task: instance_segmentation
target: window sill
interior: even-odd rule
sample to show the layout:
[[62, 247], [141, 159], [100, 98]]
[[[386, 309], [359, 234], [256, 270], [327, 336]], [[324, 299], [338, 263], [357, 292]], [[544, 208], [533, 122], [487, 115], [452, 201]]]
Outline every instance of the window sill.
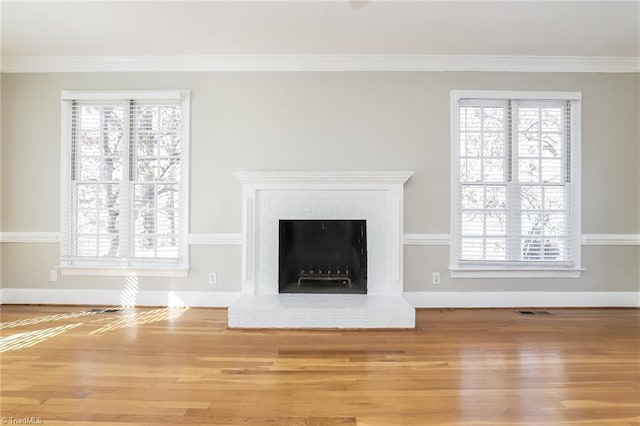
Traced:
[[56, 269], [64, 276], [114, 276], [137, 277], [187, 277], [189, 274], [190, 267], [115, 267], [93, 266], [57, 266]]
[[502, 269], [470, 268], [450, 268], [451, 278], [580, 278], [582, 273], [586, 269], [580, 268], [561, 268], [557, 269], [537, 268]]

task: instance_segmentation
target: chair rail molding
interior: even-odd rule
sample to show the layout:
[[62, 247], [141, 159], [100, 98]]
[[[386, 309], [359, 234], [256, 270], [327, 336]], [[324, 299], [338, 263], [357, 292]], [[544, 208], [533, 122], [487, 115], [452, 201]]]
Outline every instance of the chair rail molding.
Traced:
[[640, 234], [582, 234], [582, 244], [585, 245], [606, 246], [611, 245], [616, 245], [627, 246], [625, 245], [635, 246], [640, 245]]
[[[587, 246], [640, 246], [640, 234], [582, 234], [582, 245]], [[0, 243], [60, 243], [60, 237], [58, 232], [15, 232], [0, 232]], [[242, 245], [242, 233], [193, 233], [189, 235], [189, 243], [192, 245]], [[403, 244], [406, 246], [448, 246], [450, 243], [450, 234], [414, 233], [405, 233], [403, 237]]]
[[0, 232], [0, 242], [3, 243], [60, 243], [60, 236], [59, 232]]

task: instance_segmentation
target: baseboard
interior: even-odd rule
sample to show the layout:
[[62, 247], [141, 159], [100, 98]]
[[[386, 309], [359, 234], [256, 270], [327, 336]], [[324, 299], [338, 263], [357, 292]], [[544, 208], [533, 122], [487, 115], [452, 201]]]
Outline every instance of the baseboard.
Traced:
[[[4, 288], [0, 291], [0, 304], [87, 305], [115, 305], [158, 306], [221, 307], [228, 307], [242, 296], [242, 292], [162, 291], [140, 291], [134, 294], [129, 291], [110, 290], [50, 289], [36, 289]], [[512, 307], [640, 307], [640, 292], [534, 292], [530, 291], [520, 292], [405, 292], [404, 297], [417, 308], [489, 308]]]
[[531, 291], [519, 292], [511, 291], [509, 292], [405, 292], [404, 297], [417, 308], [489, 308], [512, 307], [640, 307], [640, 292], [537, 292]]
[[129, 290], [103, 290], [93, 289], [89, 290], [71, 289], [36, 289], [4, 288], [0, 291], [0, 304], [31, 304], [60, 305], [112, 305], [117, 306], [124, 305], [129, 306], [134, 304], [138, 306], [177, 306], [200, 307], [227, 307], [241, 297], [243, 293], [237, 292], [165, 291], [141, 291], [133, 293]]

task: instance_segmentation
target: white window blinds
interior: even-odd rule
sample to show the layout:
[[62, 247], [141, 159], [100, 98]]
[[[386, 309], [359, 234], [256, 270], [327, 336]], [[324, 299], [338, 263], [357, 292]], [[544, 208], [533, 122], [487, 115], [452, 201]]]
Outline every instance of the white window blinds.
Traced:
[[573, 223], [575, 216], [573, 201], [574, 181], [572, 162], [573, 129], [576, 121], [572, 115], [574, 100], [564, 99], [543, 100], [531, 99], [490, 99], [460, 98], [457, 102], [457, 147], [457, 182], [455, 190], [455, 210], [452, 255], [455, 268], [480, 267], [494, 268], [541, 267], [571, 268], [576, 266], [575, 249], [578, 236]]
[[184, 137], [185, 116], [182, 97], [177, 94], [169, 99], [86, 99], [86, 95], [65, 99], [68, 129], [65, 143], [68, 148], [64, 183], [62, 254], [63, 265], [112, 264], [120, 266], [184, 264], [186, 260], [187, 232], [186, 221], [185, 148], [187, 142]]

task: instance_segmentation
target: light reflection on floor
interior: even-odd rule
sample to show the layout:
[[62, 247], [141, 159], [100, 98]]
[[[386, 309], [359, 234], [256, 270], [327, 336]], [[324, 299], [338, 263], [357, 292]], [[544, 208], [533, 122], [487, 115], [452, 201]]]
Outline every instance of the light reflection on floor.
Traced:
[[[552, 382], [563, 383], [567, 381], [562, 351], [555, 347], [544, 348], [518, 345], [516, 356], [513, 352], [506, 353], [497, 349], [477, 347], [459, 352], [459, 389], [465, 389], [458, 396], [458, 406], [461, 413], [468, 413], [467, 424], [475, 424], [483, 419], [474, 419], [472, 414], [477, 412], [478, 407], [483, 407], [487, 410], [492, 410], [497, 419], [506, 410], [517, 412], [519, 417], [532, 419], [533, 424], [538, 424], [535, 419], [552, 414], [542, 410], [546, 403], [553, 404], [552, 400], [547, 401], [547, 395], [538, 388], [538, 381], [541, 376]], [[496, 389], [500, 390], [517, 389], [517, 392], [497, 392]], [[554, 398], [562, 391], [554, 388]], [[517, 374], [512, 373], [515, 369]]]
[[[138, 326], [163, 321], [170, 321], [180, 316], [190, 308], [184, 306], [170, 307], [139, 311], [134, 308], [125, 308], [114, 316], [110, 314], [108, 317], [96, 318], [89, 321], [85, 320], [81, 322], [54, 327], [22, 332], [0, 338], [0, 353], [34, 346], [78, 327], [89, 328], [100, 327], [87, 333], [88, 336], [124, 329], [136, 330]], [[97, 312], [83, 311], [72, 313], [66, 313], [25, 319], [2, 324], [2, 328], [13, 328], [32, 325], [52, 321], [71, 320], [97, 314]]]
[[84, 324], [85, 323], [78, 323], [50, 328], [15, 334], [6, 337], [0, 338], [0, 353], [20, 349], [31, 347], [51, 338], [59, 335]]
[[181, 308], [166, 308], [151, 310], [152, 311], [137, 312], [133, 311], [132, 313], [121, 316], [117, 319], [106, 325], [90, 332], [89, 335], [93, 335], [125, 328], [134, 327], [155, 322], [174, 319], [183, 314], [188, 308], [183, 307]]
[[5, 329], [18, 327], [42, 323], [47, 322], [51, 322], [64, 320], [86, 316], [93, 315], [97, 312], [85, 311], [80, 312], [64, 313], [45, 316], [25, 319], [21, 320], [0, 323], [0, 329]]

